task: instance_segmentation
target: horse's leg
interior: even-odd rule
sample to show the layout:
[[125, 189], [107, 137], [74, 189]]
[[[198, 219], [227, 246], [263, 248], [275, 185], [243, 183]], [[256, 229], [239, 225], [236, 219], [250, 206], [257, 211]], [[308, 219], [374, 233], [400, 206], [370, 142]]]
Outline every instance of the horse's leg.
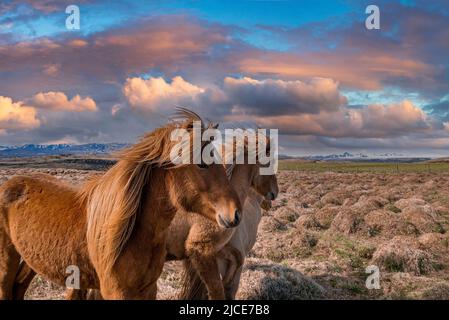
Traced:
[[13, 289], [14, 283], [20, 264], [20, 256], [15, 249], [13, 244], [5, 230], [0, 230], [0, 300], [8, 300], [13, 299]]
[[242, 254], [239, 250], [228, 244], [219, 252], [219, 264], [221, 268], [222, 272], [222, 277], [225, 293], [226, 299], [233, 300], [239, 285], [240, 277], [244, 260], [244, 258]]
[[102, 298], [99, 290], [95, 289], [67, 289], [66, 292], [66, 297], [65, 295], [66, 300], [102, 300]]
[[23, 260], [20, 264], [20, 268], [15, 279], [14, 287], [13, 288], [13, 292], [14, 300], [23, 300], [26, 292], [29, 286], [34, 278], [36, 274]]
[[[14, 300], [23, 300], [26, 292], [31, 282], [36, 274], [26, 263], [22, 261], [20, 268], [15, 280], [13, 292]], [[65, 297], [66, 300], [86, 300], [87, 290], [81, 289], [67, 289]]]
[[205, 285], [208, 292], [208, 296], [210, 300], [224, 300], [225, 298], [224, 290], [222, 281], [218, 266], [217, 259], [215, 254], [202, 254], [197, 251], [189, 256], [189, 258], [193, 266], [196, 270], [199, 276]]
[[242, 265], [236, 269], [234, 273], [233, 278], [231, 278], [229, 282], [228, 282], [224, 285], [225, 289], [225, 291], [226, 299], [233, 300], [234, 300], [239, 287], [241, 275], [242, 273], [243, 267]]
[[103, 297], [101, 295], [100, 290], [94, 289], [89, 289], [86, 295], [86, 300], [103, 300]]
[[[105, 300], [155, 300], [157, 292], [157, 282], [163, 267], [163, 258], [165, 258], [165, 250], [161, 252], [162, 259], [160, 265], [149, 267], [141, 266], [139, 270], [139, 260], [133, 261], [122, 256], [116, 265], [115, 270], [110, 273], [107, 278], [100, 278], [100, 289], [98, 293], [91, 292], [87, 297], [98, 296]], [[153, 255], [154, 261], [151, 262], [157, 263], [157, 259], [155, 255]], [[129, 272], [130, 265], [135, 267], [131, 270], [134, 272]]]
[[66, 289], [65, 299], [68, 300], [87, 300], [88, 290], [86, 289], [76, 289], [68, 288], [70, 289]]
[[139, 289], [137, 285], [127, 288], [113, 287], [115, 288], [106, 288], [103, 286], [99, 293], [94, 293], [88, 294], [88, 300], [97, 300], [97, 296], [101, 299], [108, 300], [155, 300], [157, 293], [157, 287], [156, 283], [151, 283], [153, 284], [147, 286], [142, 290]]
[[156, 300], [157, 296], [157, 284], [158, 283], [154, 282], [148, 288], [146, 300]]

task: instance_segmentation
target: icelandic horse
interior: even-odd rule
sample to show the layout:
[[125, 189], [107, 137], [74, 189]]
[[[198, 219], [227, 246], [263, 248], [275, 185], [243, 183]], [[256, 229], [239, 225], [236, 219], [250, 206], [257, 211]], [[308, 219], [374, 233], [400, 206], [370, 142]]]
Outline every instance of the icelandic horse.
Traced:
[[[268, 211], [271, 207], [271, 201], [263, 197], [255, 190], [248, 190], [247, 198], [244, 203], [242, 220], [237, 228], [236, 228], [227, 244], [217, 254], [217, 262], [221, 277], [226, 300], [234, 300], [238, 290], [243, 269], [243, 265], [246, 257], [252, 249], [257, 239], [257, 232], [262, 216], [261, 208]], [[187, 275], [182, 286], [182, 292], [180, 298], [186, 300], [203, 300], [208, 298], [208, 292], [207, 287], [198, 274], [187, 262], [186, 267]]]
[[[169, 228], [169, 236], [167, 240], [168, 259], [184, 260], [184, 276], [180, 299], [194, 299], [198, 298], [221, 299], [233, 299], [228, 283], [234, 279], [233, 271], [243, 264], [243, 260], [246, 254], [241, 251], [239, 246], [234, 247], [228, 243], [235, 237], [235, 232], [239, 232], [239, 238], [255, 238], [255, 232], [250, 232], [247, 236], [243, 233], [252, 230], [243, 229], [239, 226], [233, 229], [223, 229], [212, 224], [206, 219], [198, 215], [191, 215], [179, 210]], [[274, 200], [278, 193], [278, 186], [275, 174], [269, 175], [260, 175], [261, 165], [257, 160], [256, 164], [234, 164], [229, 167], [231, 185], [236, 191], [242, 204], [247, 200], [248, 195], [255, 195], [268, 201]], [[251, 218], [244, 217], [247, 213], [243, 210], [242, 221], [251, 221]], [[247, 143], [245, 145], [245, 157], [249, 154]], [[267, 142], [268, 153], [270, 146], [268, 137], [263, 137]]]
[[[244, 232], [250, 230], [237, 228], [231, 229], [225, 229], [212, 223], [200, 215], [187, 212], [179, 209], [169, 228], [167, 239], [167, 261], [176, 260], [184, 260], [184, 276], [181, 293], [179, 299], [196, 299], [200, 293], [202, 298], [208, 298], [212, 300], [231, 298], [230, 288], [222, 286], [232, 280], [234, 276], [233, 272], [243, 263], [243, 256], [239, 246], [233, 247], [228, 244], [230, 240], [234, 238], [234, 231], [240, 233], [239, 237], [245, 237]], [[260, 163], [254, 164], [234, 164], [227, 166], [227, 170], [231, 185], [237, 193], [241, 203], [244, 203], [248, 195], [255, 196], [268, 201], [274, 200], [277, 196], [278, 192], [277, 180], [275, 175], [260, 175]], [[72, 292], [74, 299], [102, 299], [98, 292], [92, 290], [87, 293], [82, 291]], [[222, 280], [221, 275], [225, 274], [229, 270], [228, 281]], [[255, 232], [249, 232], [248, 238], [255, 238]], [[247, 144], [244, 144], [244, 153], [248, 154]], [[242, 221], [252, 220], [243, 216]]]
[[[230, 226], [237, 226], [241, 208], [240, 200], [229, 183], [224, 167], [220, 164], [213, 164], [206, 167], [193, 164], [173, 165], [169, 154], [176, 141], [171, 140], [171, 131], [180, 128], [186, 130], [192, 139], [193, 121], [203, 121], [194, 113], [183, 108], [179, 112], [181, 117], [147, 134], [137, 143], [121, 152], [118, 162], [105, 173], [89, 182], [79, 190], [67, 185], [48, 175], [16, 176], [5, 182], [0, 188], [0, 299], [22, 298], [32, 276], [36, 273], [59, 285], [65, 285], [67, 266], [77, 266], [80, 272], [80, 289], [99, 289], [102, 297], [106, 299], [155, 299], [157, 291], [156, 282], [161, 273], [166, 255], [166, 241], [168, 228], [177, 211], [193, 212], [209, 220], [213, 226], [224, 221]], [[26, 268], [30, 268], [32, 272], [26, 272]], [[203, 131], [206, 126], [201, 122]]]

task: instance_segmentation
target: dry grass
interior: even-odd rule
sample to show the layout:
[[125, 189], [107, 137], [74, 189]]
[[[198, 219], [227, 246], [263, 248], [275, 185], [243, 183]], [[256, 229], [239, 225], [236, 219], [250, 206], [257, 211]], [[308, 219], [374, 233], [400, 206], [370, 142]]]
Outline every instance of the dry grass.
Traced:
[[[443, 173], [442, 165], [437, 173], [418, 170], [400, 173], [377, 170], [361, 170], [358, 164], [356, 170], [349, 169], [345, 172], [330, 172], [326, 170], [281, 171], [279, 175], [280, 195], [270, 210], [264, 213], [259, 230], [258, 240], [252, 251], [245, 267], [238, 297], [244, 299], [388, 299], [449, 299], [449, 235], [449, 174]], [[46, 172], [75, 184], [83, 182], [93, 171], [56, 168], [48, 169], [0, 169], [0, 183], [15, 173]], [[174, 299], [178, 291], [181, 268], [179, 263], [173, 262], [166, 265], [159, 281], [159, 298]], [[63, 290], [41, 279], [36, 279], [26, 296], [31, 299], [62, 299]], [[365, 268], [373, 264], [378, 265], [381, 271], [381, 290], [368, 290], [365, 286]]]

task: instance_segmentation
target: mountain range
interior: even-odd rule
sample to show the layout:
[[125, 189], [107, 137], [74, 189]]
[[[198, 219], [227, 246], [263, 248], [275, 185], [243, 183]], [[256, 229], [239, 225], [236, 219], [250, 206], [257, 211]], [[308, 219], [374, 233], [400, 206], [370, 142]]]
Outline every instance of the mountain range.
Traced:
[[28, 144], [20, 146], [0, 146], [0, 157], [27, 157], [53, 155], [67, 155], [71, 154], [76, 155], [99, 154], [107, 154], [124, 148], [128, 144], [118, 143], [108, 143], [104, 144], [100, 143], [91, 143], [89, 144], [51, 144], [47, 145], [37, 144]]
[[[20, 146], [0, 146], [0, 158], [29, 157], [41, 156], [70, 155], [106, 155], [119, 150], [129, 145], [122, 143], [90, 143], [88, 144], [28, 144]], [[298, 159], [316, 161], [343, 161], [347, 160], [354, 161], [379, 161], [386, 162], [395, 160], [408, 162], [411, 161], [421, 161], [430, 160], [430, 158], [404, 158], [401, 154], [391, 153], [371, 156], [361, 153], [354, 153], [344, 152], [340, 154], [318, 155], [313, 155], [302, 157], [293, 157], [286, 155], [279, 155], [279, 159]]]

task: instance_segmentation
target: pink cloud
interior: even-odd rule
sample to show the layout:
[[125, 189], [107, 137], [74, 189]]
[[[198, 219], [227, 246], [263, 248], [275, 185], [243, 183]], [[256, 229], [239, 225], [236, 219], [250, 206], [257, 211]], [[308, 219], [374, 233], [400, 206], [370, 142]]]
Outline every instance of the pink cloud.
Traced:
[[229, 42], [224, 28], [214, 25], [205, 26], [197, 21], [191, 21], [181, 16], [168, 16], [145, 20], [128, 28], [103, 32], [83, 39], [75, 38], [56, 40], [42, 38], [26, 42], [0, 45], [0, 72], [18, 72], [24, 69], [30, 77], [36, 69], [42, 70], [42, 66], [56, 64], [60, 66], [59, 70], [64, 79], [82, 78], [97, 79], [105, 81], [122, 81], [131, 74], [146, 72], [153, 68], [161, 69], [169, 72], [178, 70], [183, 67], [188, 67], [197, 60], [207, 58], [210, 48], [217, 43], [224, 44]]
[[15, 102], [9, 97], [0, 96], [0, 130], [4, 133], [10, 130], [27, 130], [39, 127], [41, 123], [37, 116], [35, 108], [25, 105], [22, 101]]
[[45, 93], [39, 93], [34, 96], [31, 101], [34, 106], [39, 109], [43, 109], [55, 111], [71, 111], [76, 112], [93, 111], [97, 111], [97, 107], [95, 101], [89, 97], [83, 98], [79, 95], [75, 95], [72, 99], [68, 99], [65, 93], [61, 92], [49, 92]]
[[[255, 119], [261, 126], [272, 128], [279, 128], [282, 133], [294, 135], [315, 135], [319, 136], [340, 138], [344, 137], [363, 138], [383, 138], [404, 136], [416, 133], [431, 134], [444, 128], [443, 124], [430, 116], [409, 101], [406, 100], [401, 102], [387, 105], [370, 105], [357, 109], [342, 107], [338, 111], [326, 112], [322, 112], [318, 114], [294, 114], [266, 117], [259, 117]], [[235, 118], [231, 115], [230, 119]]]
[[205, 90], [184, 80], [182, 77], [177, 76], [172, 79], [171, 83], [167, 83], [162, 77], [145, 79], [139, 78], [128, 78], [123, 87], [123, 93], [130, 105], [132, 107], [138, 110], [147, 112], [160, 110], [172, 106], [185, 103], [186, 100], [193, 99], [198, 95], [204, 92]]
[[436, 67], [418, 60], [409, 58], [389, 56], [385, 55], [381, 56], [367, 52], [348, 53], [344, 52], [322, 53], [318, 53], [302, 55], [298, 55], [290, 53], [272, 53], [266, 52], [254, 56], [244, 57], [238, 61], [239, 68], [242, 72], [250, 74], [262, 74], [292, 79], [299, 78], [322, 77], [336, 79], [343, 85], [347, 87], [369, 90], [377, 90], [382, 88], [387, 80], [396, 77], [403, 77], [413, 79], [419, 77], [425, 77], [429, 80], [437, 76], [440, 70]]

